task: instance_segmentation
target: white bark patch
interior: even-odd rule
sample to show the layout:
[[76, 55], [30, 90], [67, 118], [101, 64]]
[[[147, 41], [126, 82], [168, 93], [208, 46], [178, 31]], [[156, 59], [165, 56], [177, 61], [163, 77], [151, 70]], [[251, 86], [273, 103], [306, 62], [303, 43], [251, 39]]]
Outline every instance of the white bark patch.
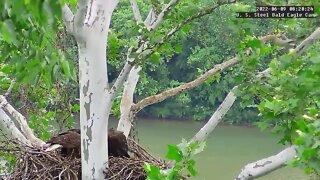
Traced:
[[[104, 49], [106, 41], [102, 38], [99, 42], [95, 36], [86, 42], [86, 46], [79, 46], [83, 50], [80, 50], [79, 59], [80, 72], [87, 72], [85, 73], [81, 73], [80, 84], [80, 120], [82, 144], [82, 175], [84, 179], [103, 179], [103, 170], [105, 169], [108, 158], [107, 143], [107, 135], [106, 137], [108, 122], [108, 117], [110, 109], [110, 103], [105, 92], [107, 88], [107, 72], [105, 56], [105, 49]], [[93, 32], [91, 35], [96, 36]]]
[[10, 119], [10, 121], [14, 122], [14, 120], [17, 122], [18, 127], [15, 128], [20, 129], [19, 132], [21, 132], [26, 139], [31, 142], [32, 145], [38, 147], [42, 147], [45, 143], [40, 139], [35, 136], [33, 130], [28, 126], [26, 118], [14, 108], [9, 104], [4, 96], [0, 95], [0, 108], [3, 108], [15, 119]]
[[23, 144], [30, 145], [31, 145], [31, 142], [28, 140], [26, 138], [15, 125], [11, 118], [8, 116], [4, 110], [0, 108], [0, 126], [1, 130], [8, 134], [10, 138], [16, 139]]
[[214, 130], [217, 125], [232, 106], [236, 99], [234, 92], [237, 88], [237, 86], [235, 86], [228, 94], [225, 99], [214, 113], [209, 120], [199, 131], [193, 138], [192, 141], [199, 141], [203, 140], [208, 137], [209, 134]]
[[255, 179], [259, 177], [263, 176], [271, 172], [284, 166], [297, 155], [296, 154], [295, 146], [290, 146], [279, 153], [273, 156], [268, 157], [257, 161], [246, 165], [241, 171], [241, 172], [236, 179], [237, 180], [244, 180]]
[[133, 104], [133, 96], [137, 83], [139, 79], [139, 73], [142, 67], [138, 66], [133, 67], [130, 72], [127, 80], [124, 85], [124, 90], [122, 98], [120, 107], [121, 115], [118, 125], [117, 130], [122, 131], [127, 138], [129, 134], [132, 126], [132, 123], [134, 116], [131, 111], [131, 108]]

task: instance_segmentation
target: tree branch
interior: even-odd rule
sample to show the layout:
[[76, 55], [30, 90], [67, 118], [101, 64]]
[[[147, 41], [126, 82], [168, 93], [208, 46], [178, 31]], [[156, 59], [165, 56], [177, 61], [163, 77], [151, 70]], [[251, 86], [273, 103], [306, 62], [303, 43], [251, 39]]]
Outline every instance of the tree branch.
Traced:
[[159, 94], [147, 97], [140, 101], [136, 104], [133, 106], [133, 110], [137, 112], [141, 110], [143, 108], [147, 106], [155, 103], [160, 102], [179, 93], [192, 89], [196, 87], [205, 81], [210, 77], [239, 62], [239, 58], [235, 57], [233, 58], [220, 64], [216, 65], [211, 69], [199, 77], [192, 81], [181, 85], [171, 89], [165, 91]]
[[109, 92], [111, 96], [111, 100], [115, 100], [114, 99], [120, 87], [121, 86], [122, 86], [128, 76], [129, 73], [133, 66], [133, 59], [128, 57], [126, 62], [118, 77], [112, 87]]
[[[221, 6], [228, 3], [232, 3], [236, 1], [222, 1], [224, 2], [219, 2], [218, 4], [205, 8], [204, 8], [198, 12], [192, 15], [187, 17], [178, 24], [172, 29], [164, 36], [163, 36], [159, 42], [155, 44], [151, 47], [145, 49], [149, 52], [142, 55], [141, 54], [141, 59], [145, 59], [147, 58], [155, 52], [156, 52], [159, 47], [160, 47], [170, 38], [185, 25], [192, 21], [193, 20], [202, 17], [211, 13], [216, 9]], [[151, 25], [151, 31], [158, 26]], [[158, 21], [161, 19], [160, 23], [162, 20], [163, 19], [158, 17], [156, 20], [157, 21]]]
[[124, 132], [124, 134], [127, 138], [129, 134], [132, 126], [132, 122], [133, 116], [131, 109], [133, 104], [133, 96], [137, 83], [139, 79], [139, 73], [141, 69], [141, 67], [139, 66], [134, 66], [136, 67], [132, 68], [128, 77], [129, 77], [124, 85], [124, 89], [120, 107], [121, 115], [118, 125], [117, 130]]
[[72, 35], [74, 35], [74, 16], [72, 12], [67, 4], [65, 4], [62, 8], [62, 15], [66, 28], [67, 32]]
[[195, 141], [198, 142], [203, 140], [208, 137], [209, 134], [214, 130], [217, 125], [222, 119], [229, 110], [235, 101], [236, 99], [236, 97], [234, 93], [238, 88], [238, 86], [235, 86], [228, 94], [224, 100], [220, 105], [216, 111], [214, 113], [209, 120], [198, 132], [192, 139], [191, 141]]
[[[264, 175], [282, 167], [282, 166], [286, 165], [287, 162], [292, 159], [296, 156], [295, 146], [290, 146], [282, 151], [278, 154], [249, 164], [244, 167], [241, 172], [236, 179], [237, 180], [242, 180], [253, 179]], [[297, 46], [294, 50], [297, 54], [298, 55], [300, 55], [307, 50], [307, 48], [311, 46], [314, 42], [320, 39], [320, 28], [317, 28], [314, 32]], [[259, 73], [258, 77], [267, 76], [271, 71], [270, 67], [260, 73]]]
[[320, 39], [320, 27], [318, 27], [314, 32], [299, 44], [295, 49], [296, 53], [299, 54], [303, 53], [304, 52], [316, 41]]
[[163, 19], [174, 7], [180, 0], [171, 0], [165, 7], [153, 22], [151, 23], [150, 28], [151, 31], [156, 29], [160, 25], [163, 20]]
[[133, 11], [134, 17], [137, 23], [138, 24], [142, 23], [142, 19], [138, 5], [136, 0], [130, 0], [131, 6]]
[[[131, 70], [134, 64], [134, 60], [136, 59], [130, 57], [132, 49], [131, 47], [128, 51], [127, 58], [126, 62], [118, 77], [110, 90], [111, 100], [113, 100], [115, 98], [116, 94], [121, 86], [122, 86]], [[146, 42], [142, 44], [136, 52], [139, 53], [144, 49], [145, 45]], [[138, 39], [139, 41], [139, 38]]]
[[[105, 29], [107, 24], [108, 26], [110, 25], [105, 23], [108, 21], [105, 21], [106, 17], [110, 15], [107, 14], [113, 13], [108, 10], [112, 10], [113, 11], [118, 3], [116, 3], [120, 0], [108, 0], [108, 3], [105, 2], [105, 0], [94, 0], [96, 1], [90, 0], [88, 3], [88, 8], [86, 16], [84, 22], [85, 25], [90, 27], [95, 25], [96, 26], [100, 26], [99, 30], [103, 31], [104, 27]], [[104, 32], [107, 33], [109, 32]]]
[[241, 172], [236, 179], [237, 180], [244, 180], [255, 179], [259, 177], [263, 176], [267, 174], [284, 166], [297, 155], [296, 154], [295, 146], [290, 146], [279, 153], [273, 156], [268, 157], [249, 164], [248, 164], [242, 168]]
[[11, 92], [16, 81], [14, 80], [12, 80], [9, 87], [4, 95], [4, 97], [7, 97]]
[[9, 135], [10, 138], [16, 139], [20, 142], [24, 144], [31, 145], [30, 141], [24, 136], [18, 128], [17, 128], [12, 120], [1, 107], [2, 103], [0, 103], [0, 127], [5, 133]]
[[84, 25], [84, 21], [86, 14], [88, 6], [88, 1], [90, 0], [78, 0], [77, 5], [77, 11], [74, 18], [74, 26], [76, 26], [78, 30], [78, 27], [82, 27]]
[[[181, 85], [171, 89], [165, 91], [159, 94], [147, 97], [141, 100], [136, 104], [133, 106], [133, 110], [137, 112], [147, 106], [155, 103], [160, 102], [166, 99], [182, 92], [184, 92], [193, 88], [197, 86], [205, 81], [210, 77], [226, 69], [227, 68], [236, 64], [240, 61], [238, 57], [233, 57], [235, 58], [230, 59], [227, 61], [220, 64], [216, 65], [211, 69], [196, 79], [190, 82]], [[263, 36], [258, 39], [264, 43], [269, 42], [282, 46], [286, 46], [291, 43], [292, 43], [292, 40], [282, 40], [276, 35], [266, 35], [268, 36]]]
[[9, 104], [4, 96], [0, 95], [0, 104], [1, 104], [0, 108], [2, 108], [4, 109], [16, 120], [20, 127], [22, 134], [30, 141], [32, 145], [39, 147], [42, 147], [45, 143], [41, 140], [35, 136], [33, 130], [28, 126], [26, 118], [16, 110]]
[[[293, 51], [297, 54], [299, 55], [306, 51], [314, 42], [319, 40], [320, 38], [320, 28], [318, 27], [314, 32], [300, 43]], [[258, 77], [264, 77], [268, 75], [271, 71], [270, 67], [269, 69], [268, 67], [267, 69], [263, 71], [258, 74]]]

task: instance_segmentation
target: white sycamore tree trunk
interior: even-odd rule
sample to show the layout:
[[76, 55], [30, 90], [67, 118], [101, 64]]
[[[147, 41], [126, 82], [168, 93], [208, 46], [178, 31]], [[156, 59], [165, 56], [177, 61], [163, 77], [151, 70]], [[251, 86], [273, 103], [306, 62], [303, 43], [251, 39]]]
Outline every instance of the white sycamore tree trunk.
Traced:
[[82, 179], [104, 179], [104, 171], [107, 166], [108, 160], [108, 147], [107, 138], [108, 120], [113, 98], [117, 88], [115, 86], [112, 91], [108, 88], [107, 67], [106, 55], [108, 32], [112, 14], [119, 0], [108, 0], [110, 1], [100, 0], [91, 1], [85, 0], [78, 0], [78, 8], [74, 18], [72, 13], [67, 6], [63, 6], [63, 13], [68, 32], [75, 36], [78, 45], [79, 59], [79, 72], [80, 94], [80, 117], [81, 139], [81, 151], [82, 173]]

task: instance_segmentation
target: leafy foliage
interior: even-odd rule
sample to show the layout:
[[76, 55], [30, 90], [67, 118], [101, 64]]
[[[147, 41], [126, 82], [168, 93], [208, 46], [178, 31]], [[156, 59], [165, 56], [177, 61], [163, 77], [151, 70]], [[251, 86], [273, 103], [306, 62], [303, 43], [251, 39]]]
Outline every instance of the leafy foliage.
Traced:
[[[319, 89], [320, 74], [319, 57], [318, 51], [320, 44], [316, 43], [306, 53], [301, 56], [292, 51], [273, 58], [268, 65], [271, 71], [269, 76], [264, 79], [255, 79], [250, 81], [250, 86], [244, 85], [242, 90], [245, 94], [252, 93], [248, 97], [258, 96], [260, 102], [256, 106], [264, 120], [257, 124], [264, 129], [271, 126], [275, 132], [283, 134], [280, 142], [284, 144], [296, 144], [299, 156], [293, 164], [305, 167], [307, 172], [315, 172], [319, 174], [319, 154], [320, 150], [318, 145], [319, 121]], [[276, 53], [276, 48], [271, 51]], [[250, 72], [251, 69], [246, 70]]]
[[170, 169], [162, 170], [159, 167], [151, 165], [147, 163], [146, 162], [144, 168], [148, 175], [147, 179], [150, 180], [171, 180], [180, 179], [181, 177], [185, 177], [196, 176], [198, 173], [195, 168], [195, 160], [192, 159], [195, 155], [203, 151], [203, 150], [205, 146], [205, 141], [199, 142], [200, 143], [194, 142], [189, 142], [189, 143], [185, 140], [183, 138], [182, 142], [178, 145], [168, 145], [168, 151], [165, 157], [168, 159], [173, 161], [173, 165]]

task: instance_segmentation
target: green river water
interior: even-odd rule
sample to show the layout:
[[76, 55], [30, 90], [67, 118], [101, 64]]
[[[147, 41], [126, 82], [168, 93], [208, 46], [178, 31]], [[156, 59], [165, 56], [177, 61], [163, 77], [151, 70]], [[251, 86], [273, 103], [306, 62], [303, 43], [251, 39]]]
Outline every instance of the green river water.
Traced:
[[[277, 144], [278, 136], [267, 132], [262, 132], [257, 128], [234, 126], [226, 125], [222, 125], [217, 127], [207, 140], [207, 148], [195, 158], [197, 162], [197, 168], [200, 174], [194, 179], [199, 180], [233, 180], [240, 171], [241, 167], [247, 163], [275, 154], [282, 150], [285, 147]], [[176, 144], [180, 143], [182, 138], [189, 139], [203, 126], [204, 122], [185, 121], [151, 120], [138, 120], [137, 125], [137, 130], [140, 143], [156, 156], [163, 158], [167, 150], [167, 144]], [[309, 180], [308, 176], [304, 174], [302, 170], [290, 167], [285, 167], [259, 179], [262, 180]], [[114, 126], [116, 123], [113, 119], [110, 126]]]

